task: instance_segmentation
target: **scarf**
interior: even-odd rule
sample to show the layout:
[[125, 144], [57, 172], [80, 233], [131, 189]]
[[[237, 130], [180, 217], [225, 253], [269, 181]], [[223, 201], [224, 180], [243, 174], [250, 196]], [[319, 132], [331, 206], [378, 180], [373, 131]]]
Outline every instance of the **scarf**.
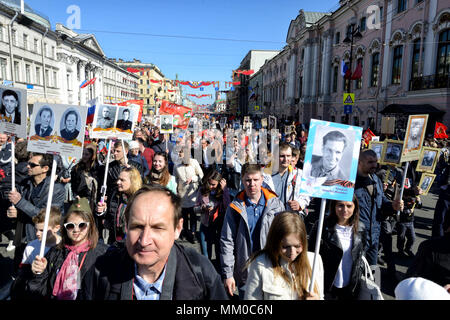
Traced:
[[79, 273], [78, 260], [79, 254], [83, 252], [87, 252], [90, 248], [89, 247], [89, 241], [87, 241], [82, 244], [78, 246], [74, 246], [64, 245], [70, 251], [64, 262], [60, 270], [57, 275], [52, 294], [59, 300], [76, 300], [78, 288]]
[[158, 172], [156, 169], [152, 168], [151, 173], [151, 181], [153, 182], [155, 181], [159, 183], [160, 180], [162, 175], [162, 169], [161, 172]]

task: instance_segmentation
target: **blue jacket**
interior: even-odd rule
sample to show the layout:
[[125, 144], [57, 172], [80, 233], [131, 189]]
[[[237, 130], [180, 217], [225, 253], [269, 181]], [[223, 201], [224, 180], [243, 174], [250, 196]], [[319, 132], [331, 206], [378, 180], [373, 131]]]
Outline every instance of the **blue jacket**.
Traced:
[[360, 210], [360, 221], [364, 224], [367, 237], [366, 238], [369, 245], [377, 243], [380, 233], [380, 224], [383, 220], [383, 216], [382, 212], [392, 211], [393, 210], [391, 201], [386, 197], [383, 191], [383, 185], [380, 179], [375, 174], [371, 176], [374, 183], [374, 201], [372, 204], [372, 197], [364, 184], [364, 177], [358, 175], [356, 179], [355, 188], [355, 194], [359, 202]]

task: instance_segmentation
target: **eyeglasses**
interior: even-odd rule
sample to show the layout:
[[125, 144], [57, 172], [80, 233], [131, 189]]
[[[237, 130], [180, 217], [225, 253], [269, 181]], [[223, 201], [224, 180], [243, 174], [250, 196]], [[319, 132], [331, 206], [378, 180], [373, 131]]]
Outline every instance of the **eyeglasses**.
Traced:
[[29, 162], [27, 163], [30, 168], [34, 168], [38, 166], [39, 166], [41, 165], [31, 162]]
[[89, 223], [90, 222], [81, 222], [77, 224], [76, 223], [68, 222], [70, 223], [65, 223], [64, 226], [67, 231], [71, 231], [75, 229], [76, 226], [80, 231], [82, 231], [88, 227]]

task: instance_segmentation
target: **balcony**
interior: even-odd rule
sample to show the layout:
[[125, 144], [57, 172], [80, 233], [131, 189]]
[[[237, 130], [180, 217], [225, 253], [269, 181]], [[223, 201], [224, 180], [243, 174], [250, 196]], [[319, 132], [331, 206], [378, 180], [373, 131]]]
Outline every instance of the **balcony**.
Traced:
[[410, 91], [421, 90], [431, 89], [446, 88], [450, 88], [450, 74], [436, 74], [434, 75], [418, 77], [415, 77], [410, 80], [410, 85], [409, 89]]

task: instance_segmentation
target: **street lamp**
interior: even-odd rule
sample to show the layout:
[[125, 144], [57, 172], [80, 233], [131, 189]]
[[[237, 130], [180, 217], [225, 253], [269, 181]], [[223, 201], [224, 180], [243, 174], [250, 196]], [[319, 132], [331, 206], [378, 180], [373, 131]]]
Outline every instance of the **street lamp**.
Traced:
[[[360, 32], [360, 28], [358, 25], [357, 27], [355, 23], [351, 23], [353, 24], [350, 24], [350, 30], [348, 30], [347, 34], [344, 40], [343, 39], [343, 43], [348, 44], [350, 44], [350, 57], [349, 64], [350, 74], [352, 71], [353, 49], [353, 46], [354, 40], [359, 40], [362, 38], [362, 34]], [[351, 93], [351, 76], [350, 79], [345, 79], [348, 80], [347, 84], [346, 93]], [[346, 124], [349, 124], [349, 115], [347, 112], [346, 117]]]

